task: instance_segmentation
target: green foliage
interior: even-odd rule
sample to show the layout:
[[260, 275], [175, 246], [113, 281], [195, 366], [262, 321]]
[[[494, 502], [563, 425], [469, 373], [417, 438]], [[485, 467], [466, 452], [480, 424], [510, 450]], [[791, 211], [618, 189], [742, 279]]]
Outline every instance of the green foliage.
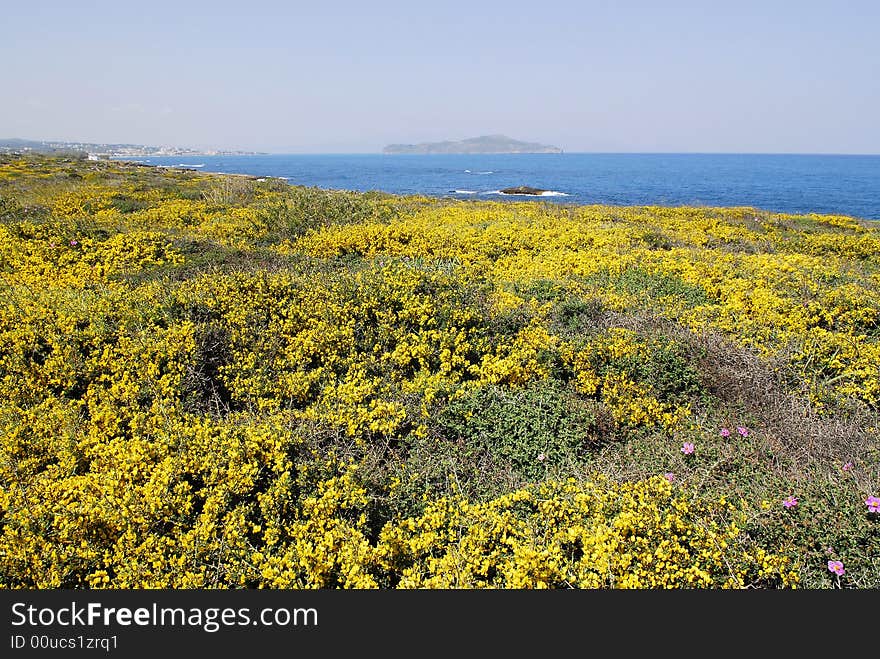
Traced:
[[566, 338], [575, 339], [581, 336], [594, 333], [600, 327], [599, 323], [605, 315], [606, 310], [600, 298], [592, 298], [575, 295], [570, 295], [563, 298], [555, 305], [551, 318], [552, 325], [555, 331]]
[[15, 198], [0, 195], [0, 222], [4, 222], [11, 221], [19, 217], [22, 211], [22, 208], [19, 202]]
[[258, 218], [265, 227], [268, 234], [275, 242], [294, 239], [313, 229], [332, 224], [346, 224], [362, 222], [375, 217], [377, 213], [377, 204], [361, 194], [344, 191], [323, 190], [316, 188], [290, 187], [283, 195], [274, 197], [258, 205]]
[[[880, 567], [875, 560], [880, 551], [880, 514], [869, 512], [865, 504], [866, 494], [853, 477], [844, 474], [842, 479], [817, 478], [794, 485], [779, 482], [775, 483], [774, 499], [766, 501], [765, 509], [756, 511], [750, 522], [748, 529], [752, 537], [778, 547], [788, 547], [803, 567], [802, 582], [806, 588], [827, 588], [831, 587], [870, 588], [880, 580]], [[827, 561], [843, 559], [846, 572], [838, 578], [827, 569]], [[796, 496], [798, 503], [794, 508], [785, 508], [781, 503], [787, 496]]]
[[478, 462], [487, 458], [507, 463], [515, 474], [524, 481], [535, 481], [544, 476], [548, 469], [564, 465], [568, 468], [583, 464], [591, 446], [595, 443], [596, 417], [595, 408], [556, 381], [549, 380], [531, 383], [522, 388], [512, 388], [494, 385], [482, 387], [451, 403], [438, 417], [441, 432], [451, 441], [457, 442], [463, 452]]
[[690, 307], [711, 303], [703, 288], [686, 282], [674, 275], [667, 273], [652, 273], [638, 267], [630, 267], [622, 272], [618, 278], [612, 280], [614, 287], [626, 293], [643, 297], [645, 302], [656, 301], [665, 298], [673, 298], [681, 301]]
[[707, 394], [701, 382], [701, 376], [690, 357], [682, 346], [670, 338], [660, 335], [645, 340], [643, 344], [647, 349], [641, 354], [627, 354], [610, 358], [597, 365], [597, 372], [601, 375], [612, 373], [622, 373], [632, 380], [648, 387], [660, 401], [683, 404], [696, 399], [704, 399]]
[[150, 205], [144, 200], [138, 199], [130, 195], [122, 194], [117, 194], [112, 197], [110, 201], [112, 207], [124, 214], [129, 213], [147, 208]]

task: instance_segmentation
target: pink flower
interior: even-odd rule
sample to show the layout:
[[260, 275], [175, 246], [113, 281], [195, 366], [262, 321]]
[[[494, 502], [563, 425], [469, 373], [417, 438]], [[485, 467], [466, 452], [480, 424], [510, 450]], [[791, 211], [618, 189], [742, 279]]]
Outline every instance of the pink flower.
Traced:
[[747, 428], [743, 427], [737, 427], [737, 431], [742, 437], [746, 437], [748, 436], [750, 431]]
[[868, 513], [876, 513], [880, 512], [880, 497], [870, 496], [864, 501], [868, 507]]
[[668, 472], [664, 474], [664, 476], [670, 483], [674, 481], [675, 479], [675, 474], [671, 472]]
[[854, 464], [851, 462], [847, 462], [842, 467], [843, 471], [847, 472], [851, 471], [854, 467]]
[[792, 508], [798, 506], [798, 499], [794, 496], [787, 496], [783, 501], [783, 505], [787, 508]]
[[827, 564], [828, 570], [837, 575], [840, 576], [844, 574], [845, 570], [842, 562], [837, 560], [829, 560]]
[[537, 457], [537, 460], [541, 462], [543, 462], [546, 458], [545, 454], [543, 453], [539, 453]]
[[74, 246], [78, 245], [78, 241], [74, 239], [72, 239], [69, 244], [71, 245], [69, 246]]
[[684, 442], [681, 449], [681, 452], [686, 455], [694, 454], [695, 447], [693, 443], [688, 442]]
[[721, 428], [720, 433], [721, 436], [726, 438], [730, 436], [730, 430], [727, 428]]

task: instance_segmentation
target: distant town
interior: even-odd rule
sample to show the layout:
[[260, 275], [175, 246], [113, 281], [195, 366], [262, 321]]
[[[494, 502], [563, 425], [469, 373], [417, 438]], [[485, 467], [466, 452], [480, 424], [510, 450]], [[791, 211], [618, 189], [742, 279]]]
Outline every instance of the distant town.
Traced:
[[8, 139], [0, 139], [0, 153], [15, 153], [19, 152], [86, 154], [88, 158], [94, 160], [115, 158], [136, 157], [189, 156], [234, 155], [264, 155], [258, 152], [230, 150], [209, 150], [186, 148], [171, 146], [153, 146], [129, 144], [111, 144], [59, 141], [39, 141], [13, 138]]

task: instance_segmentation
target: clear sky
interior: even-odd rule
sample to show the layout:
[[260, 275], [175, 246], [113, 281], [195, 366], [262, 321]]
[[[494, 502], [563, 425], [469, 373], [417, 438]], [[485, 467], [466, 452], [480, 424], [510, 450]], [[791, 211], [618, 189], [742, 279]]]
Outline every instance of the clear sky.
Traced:
[[880, 153], [880, 0], [597, 1], [361, 0], [167, 2], [3, 0], [0, 41], [0, 137], [256, 150], [281, 153], [378, 152], [387, 143], [459, 139], [492, 133], [559, 146], [568, 151], [843, 153]]

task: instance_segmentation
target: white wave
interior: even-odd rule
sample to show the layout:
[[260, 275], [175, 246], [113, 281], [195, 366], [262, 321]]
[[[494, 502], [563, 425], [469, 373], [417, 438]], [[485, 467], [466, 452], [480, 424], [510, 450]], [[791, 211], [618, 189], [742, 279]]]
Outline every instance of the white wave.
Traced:
[[570, 194], [559, 191], [547, 190], [542, 192], [540, 196], [570, 196], [568, 195]]
[[477, 172], [477, 174], [482, 175], [487, 175], [495, 173], [492, 171], [480, 171], [482, 172]]
[[471, 173], [471, 170], [467, 169], [463, 171], [465, 172], [463, 173]]
[[189, 164], [181, 163], [176, 166], [180, 167], [195, 168], [199, 168], [204, 167], [204, 163], [200, 164]]
[[477, 194], [477, 191], [469, 190], [456, 189], [456, 190], [452, 191], [457, 194]]

